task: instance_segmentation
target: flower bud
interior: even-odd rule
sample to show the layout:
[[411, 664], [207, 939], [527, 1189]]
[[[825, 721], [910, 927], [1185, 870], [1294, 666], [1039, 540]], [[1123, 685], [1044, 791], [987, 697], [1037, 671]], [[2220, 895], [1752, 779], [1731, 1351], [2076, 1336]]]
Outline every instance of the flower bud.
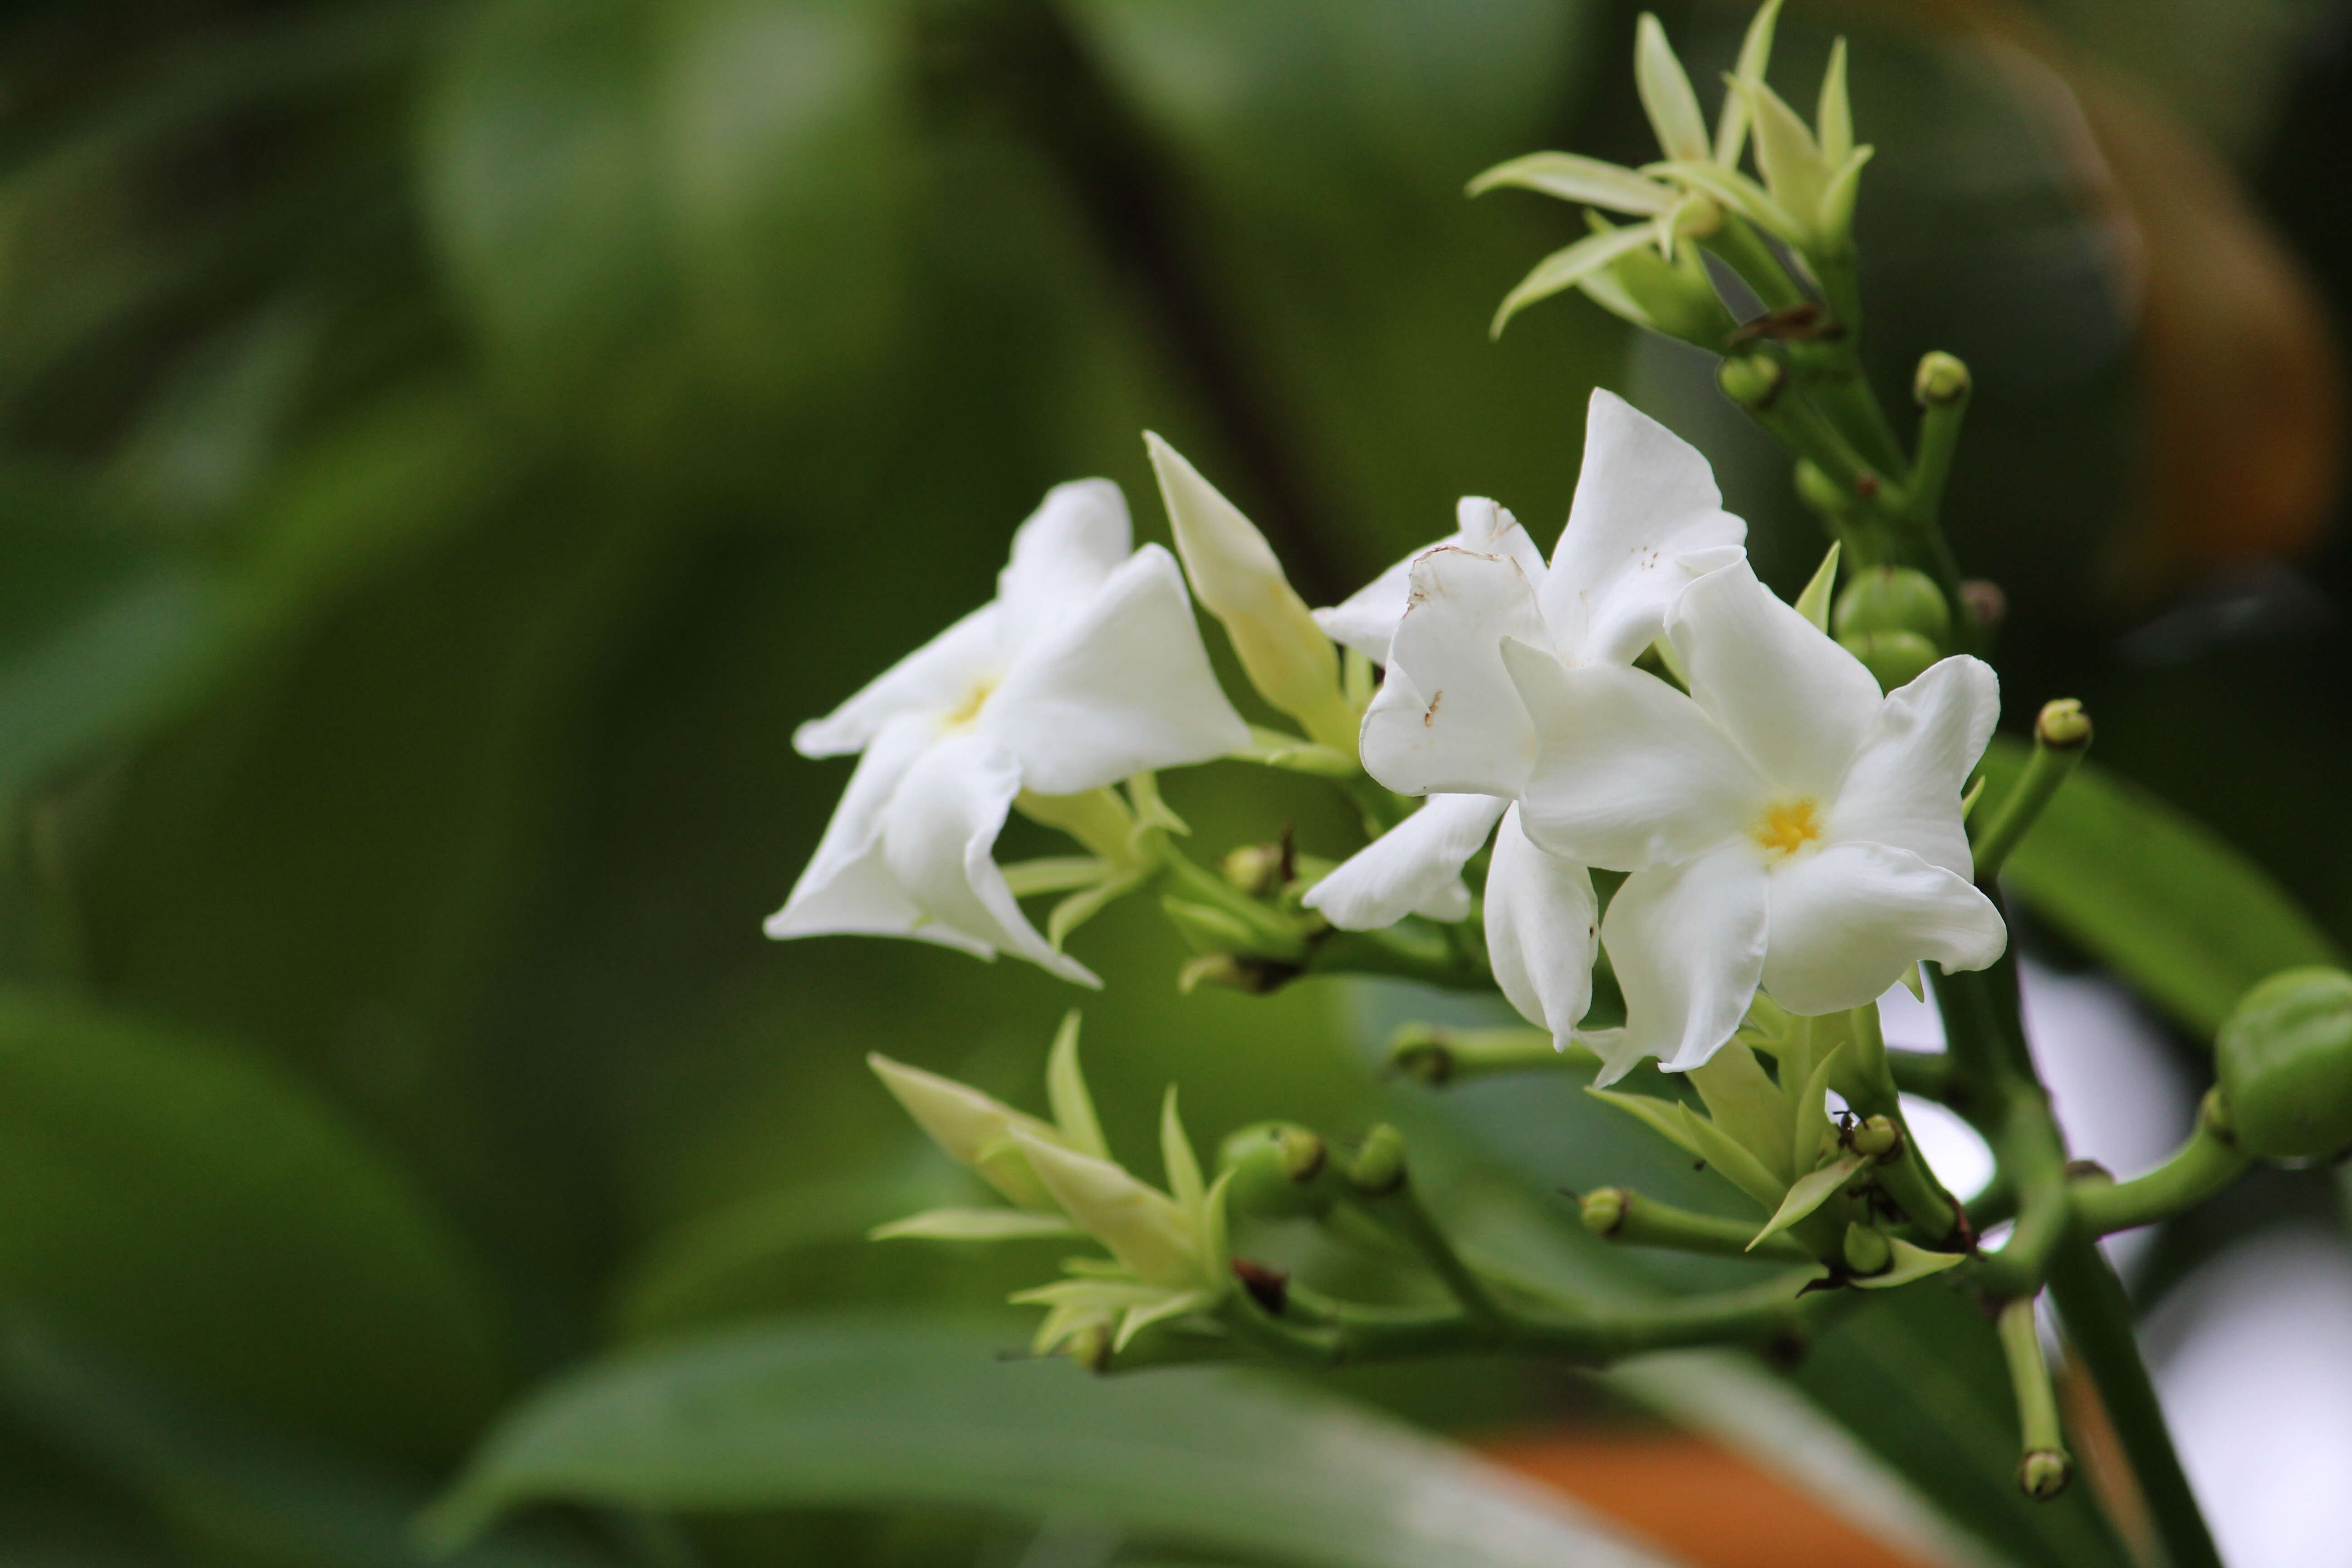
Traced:
[[1234, 1211], [1264, 1218], [1319, 1217], [1329, 1210], [1335, 1195], [1328, 1183], [1318, 1181], [1329, 1165], [1326, 1141], [1309, 1130], [1292, 1123], [1263, 1122], [1242, 1128], [1227, 1137], [1220, 1148], [1220, 1165], [1230, 1176], [1226, 1202]]
[[1403, 1186], [1407, 1176], [1404, 1141], [1401, 1132], [1391, 1125], [1379, 1124], [1369, 1131], [1358, 1152], [1349, 1174], [1350, 1183], [1365, 1196], [1377, 1197], [1392, 1194]]
[[1750, 353], [1728, 357], [1718, 366], [1717, 382], [1725, 395], [1739, 406], [1751, 412], [1767, 408], [1778, 398], [1787, 381], [1787, 371], [1778, 361], [1766, 355]]
[[1908, 631], [1879, 631], [1839, 637], [1838, 641], [1870, 670], [1885, 691], [1891, 691], [1909, 683], [1939, 660], [1941, 655], [1936, 645], [1921, 635]]
[[1856, 1152], [1882, 1160], [1899, 1152], [1902, 1142], [1901, 1131], [1889, 1117], [1883, 1115], [1872, 1115], [1855, 1128], [1851, 1136], [1851, 1146]]
[[[1584, 280], [1584, 291], [1602, 306], [1641, 326], [1712, 352], [1720, 352], [1737, 326], [1707, 275], [1695, 246], [1686, 246], [1671, 263], [1654, 247], [1642, 247], [1618, 258], [1601, 274]], [[1711, 223], [1705, 214], [1695, 215], [1677, 230], [1685, 237], [1698, 237], [1720, 226], [1720, 208], [1716, 207]]]
[[1857, 1223], [1850, 1223], [1845, 1230], [1843, 1246], [1843, 1257], [1847, 1268], [1853, 1275], [1865, 1277], [1884, 1273], [1893, 1261], [1892, 1247], [1887, 1237], [1877, 1229]]
[[1266, 897], [1282, 885], [1285, 854], [1280, 845], [1258, 844], [1240, 846], [1227, 854], [1220, 868], [1229, 884], [1252, 897]]
[[1160, 437], [1148, 431], [1145, 437], [1181, 556], [1196, 597], [1223, 625], [1251, 683], [1270, 704], [1297, 720], [1317, 742], [1354, 752], [1359, 720], [1340, 688], [1338, 651], [1289, 584], [1268, 542], [1250, 521]]
[[970, 1087], [871, 1052], [867, 1059], [871, 1068], [922, 1130], [951, 1158], [975, 1171], [1011, 1201], [1027, 1209], [1050, 1212], [1055, 1205], [1012, 1135], [1018, 1130], [1052, 1142], [1060, 1139], [1056, 1130]]
[[1952, 615], [1943, 595], [1932, 578], [1912, 568], [1883, 566], [1863, 570], [1839, 596], [1831, 621], [1838, 637], [1895, 632], [1915, 633], [1939, 647], [1949, 644]]
[[1924, 356], [1917, 366], [1914, 385], [1915, 398], [1922, 407], [1944, 406], [1963, 402], [1970, 395], [1972, 378], [1965, 363], [1948, 353], [1935, 351]]
[[1631, 1194], [1620, 1188], [1603, 1187], [1585, 1194], [1580, 1203], [1581, 1222], [1592, 1234], [1605, 1238], [1614, 1235], [1622, 1224], [1633, 1201]]
[[2074, 1463], [2069, 1456], [2059, 1450], [2042, 1449], [2026, 1453], [2021, 1461], [2018, 1475], [2020, 1489], [2035, 1500], [2046, 1501], [2055, 1498], [2066, 1489], [2074, 1472]]
[[2055, 751], [2075, 750], [2089, 743], [2093, 734], [2092, 721], [2078, 699], [2056, 699], [2045, 704], [2037, 717], [2035, 737], [2040, 744]]
[[2215, 1058], [2229, 1125], [2247, 1152], [2268, 1159], [2320, 1159], [2352, 1147], [2352, 976], [2335, 968], [2313, 967], [2281, 972], [2253, 987], [2239, 1003], [2218, 1037]]
[[1202, 1245], [1184, 1209], [1169, 1196], [1137, 1180], [1120, 1166], [1051, 1144], [1024, 1131], [1013, 1134], [1052, 1198], [1079, 1228], [1103, 1244], [1128, 1271], [1144, 1284], [1181, 1290], [1224, 1283], [1209, 1276]]

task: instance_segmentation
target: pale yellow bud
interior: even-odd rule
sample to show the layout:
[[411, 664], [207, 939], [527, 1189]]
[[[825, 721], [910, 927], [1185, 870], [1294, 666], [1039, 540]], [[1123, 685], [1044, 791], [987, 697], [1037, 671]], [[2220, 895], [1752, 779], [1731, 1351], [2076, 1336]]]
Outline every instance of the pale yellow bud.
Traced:
[[1300, 721], [1312, 740], [1354, 754], [1358, 717], [1341, 691], [1337, 651], [1290, 584], [1266, 540], [1244, 515], [1160, 437], [1148, 431], [1145, 437], [1181, 559], [1197, 599], [1223, 624], [1251, 682], [1271, 705]]
[[1194, 1290], [1211, 1283], [1201, 1240], [1188, 1214], [1173, 1199], [1139, 1181], [1117, 1164], [1072, 1152], [1024, 1130], [1014, 1131], [1014, 1139], [1052, 1198], [1078, 1227], [1103, 1244], [1140, 1283], [1174, 1290]]

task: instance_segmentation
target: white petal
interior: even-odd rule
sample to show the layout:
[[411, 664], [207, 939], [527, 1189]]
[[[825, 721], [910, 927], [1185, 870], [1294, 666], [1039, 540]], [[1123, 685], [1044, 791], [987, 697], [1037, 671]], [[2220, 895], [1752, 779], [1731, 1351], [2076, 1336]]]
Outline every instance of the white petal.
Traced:
[[941, 715], [982, 700], [1003, 667], [1001, 653], [1003, 611], [993, 603], [970, 613], [885, 672], [824, 718], [802, 723], [794, 731], [793, 745], [802, 755], [813, 758], [853, 753], [864, 750], [890, 721], [913, 713]]
[[1979, 970], [1997, 961], [2006, 947], [2006, 931], [1995, 906], [1967, 879], [1902, 849], [1857, 841], [1795, 857], [1769, 872], [1770, 936], [1761, 980], [1771, 998], [1793, 1013], [1814, 1015], [1862, 1005], [1887, 991], [1914, 961], [1931, 960], [1955, 970]]
[[980, 718], [980, 728], [1019, 758], [1023, 783], [1041, 794], [1066, 795], [1098, 788], [1144, 771], [1193, 764], [1248, 748], [1250, 731], [1215, 681], [1177, 563], [1163, 548], [1149, 544], [1115, 570], [1078, 611], [1024, 647]]
[[1519, 794], [1526, 832], [1547, 850], [1586, 864], [1630, 870], [1687, 859], [1744, 833], [1768, 803], [1766, 788], [1729, 740], [1695, 702], [1660, 679], [1621, 666], [1565, 667], [1545, 650], [1515, 641], [1505, 647], [1506, 660], [1539, 737], [1535, 763]]
[[1752, 848], [1739, 842], [1690, 861], [1636, 873], [1621, 887], [1604, 918], [1601, 935], [1627, 1006], [1626, 1034], [1600, 1079], [1611, 1082], [1643, 1057], [1655, 1057], [1669, 1069], [1683, 1070], [1705, 1063], [1733, 1035], [1749, 1005], [1766, 961], [1767, 876]]
[[1826, 837], [1832, 843], [1856, 838], [1895, 846], [1969, 880], [1974, 878], [1972, 858], [1960, 812], [1961, 796], [1969, 773], [1982, 754], [1999, 716], [1999, 680], [1989, 665], [1969, 656], [1945, 658], [1886, 698], [1824, 821]]
[[1423, 807], [1318, 882], [1302, 900], [1306, 906], [1322, 911], [1339, 929], [1358, 931], [1382, 929], [1416, 911], [1439, 920], [1457, 921], [1467, 917], [1470, 900], [1460, 876], [1465, 864], [1484, 845], [1507, 803], [1491, 795], [1441, 794], [1430, 796]]
[[998, 601], [1004, 612], [1007, 655], [1079, 612], [1114, 570], [1129, 558], [1132, 527], [1122, 491], [1108, 479], [1089, 479], [1056, 485], [1015, 532], [1008, 563], [999, 577]]
[[1455, 793], [1513, 795], [1532, 757], [1533, 737], [1523, 705], [1501, 660], [1500, 645], [1505, 637], [1541, 638], [1541, 624], [1531, 586], [1517, 563], [1507, 557], [1449, 548], [1428, 552], [1412, 564], [1411, 601], [1391, 644], [1390, 674], [1363, 720], [1360, 752], [1371, 776], [1402, 794]]
[[1778, 795], [1827, 802], [1876, 721], [1882, 699], [1875, 680], [1856, 658], [1765, 588], [1744, 560], [1703, 576], [1686, 589], [1668, 615], [1668, 631], [1689, 679], [1692, 695], [1739, 745]]
[[990, 853], [1013, 800], [1022, 786], [1020, 765], [1012, 753], [982, 735], [969, 733], [950, 738], [926, 751], [908, 772], [886, 810], [881, 850], [889, 874], [930, 921], [912, 933], [929, 935], [933, 925], [946, 927], [991, 950], [1014, 952], [1077, 984], [1099, 985], [1092, 973], [1053, 948], [1023, 915]]
[[1510, 512], [1486, 498], [1465, 497], [1457, 503], [1457, 531], [1394, 563], [1371, 583], [1338, 605], [1313, 611], [1317, 623], [1330, 638], [1384, 665], [1390, 658], [1391, 639], [1409, 604], [1411, 570], [1414, 562], [1431, 550], [1459, 547], [1488, 554], [1506, 555], [1518, 562], [1531, 584], [1540, 584], [1544, 573], [1543, 556]]
[[763, 929], [769, 937], [782, 939], [826, 934], [863, 934], [911, 936], [982, 956], [991, 956], [991, 945], [961, 931], [927, 921], [924, 910], [898, 882], [885, 862], [881, 844], [887, 808], [910, 767], [933, 745], [935, 725], [928, 715], [909, 713], [887, 725], [866, 750], [809, 865], [797, 880], [783, 908], [768, 919]]
[[1629, 663], [1662, 634], [1667, 610], [1694, 576], [1676, 558], [1691, 552], [1744, 546], [1745, 522], [1725, 510], [1709, 466], [1698, 450], [1612, 393], [1595, 389], [1589, 403], [1585, 448], [1570, 520], [1556, 548], [1540, 599], [1555, 648], [1573, 663]]
[[1486, 889], [1486, 932], [1494, 978], [1507, 998], [1528, 1020], [1551, 1031], [1557, 1047], [1566, 1047], [1574, 1025], [1591, 1006], [1599, 909], [1590, 873], [1584, 866], [1549, 854], [1531, 842], [1520, 828], [1517, 805], [1506, 814], [1496, 840]]

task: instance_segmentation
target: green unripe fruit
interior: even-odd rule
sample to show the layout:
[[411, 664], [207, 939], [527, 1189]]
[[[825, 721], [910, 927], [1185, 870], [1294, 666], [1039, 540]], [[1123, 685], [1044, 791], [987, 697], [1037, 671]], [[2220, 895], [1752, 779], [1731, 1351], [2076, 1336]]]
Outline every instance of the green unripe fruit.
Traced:
[[2045, 1449], [2026, 1453], [2021, 1461], [2018, 1475], [2020, 1486], [2026, 1495], [2038, 1501], [2047, 1501], [2066, 1490], [2074, 1468], [2071, 1458], [2061, 1451]]
[[1885, 691], [1892, 691], [1916, 679], [1943, 657], [1936, 645], [1916, 632], [1885, 631], [1841, 636], [1837, 640], [1869, 669]]
[[1612, 1237], [1622, 1224], [1633, 1201], [1632, 1194], [1615, 1187], [1602, 1187], [1584, 1195], [1580, 1202], [1580, 1218], [1587, 1229], [1596, 1236], [1606, 1237]]
[[1219, 1155], [1221, 1169], [1230, 1173], [1226, 1202], [1234, 1212], [1263, 1218], [1317, 1218], [1328, 1213], [1337, 1195], [1330, 1182], [1323, 1180], [1328, 1165], [1328, 1149], [1322, 1138], [1305, 1127], [1285, 1122], [1263, 1122], [1241, 1128], [1223, 1140]]
[[1951, 620], [1949, 606], [1937, 584], [1924, 573], [1907, 567], [1882, 566], [1862, 570], [1839, 596], [1832, 613], [1832, 627], [1840, 637], [1874, 633], [1911, 632], [1941, 647], [1950, 640]]
[[1934, 351], [1923, 357], [1916, 369], [1914, 386], [1915, 398], [1922, 407], [1944, 406], [1964, 402], [1973, 388], [1970, 374], [1965, 363], [1948, 353]]
[[2216, 1050], [2218, 1074], [2231, 1127], [2246, 1152], [2267, 1159], [2319, 1159], [2352, 1148], [2352, 975], [2335, 968], [2313, 967], [2281, 972], [2257, 984], [2241, 1000], [2219, 1035]]
[[1886, 1237], [1874, 1228], [1856, 1223], [1850, 1223], [1844, 1234], [1842, 1250], [1848, 1269], [1856, 1276], [1868, 1277], [1885, 1272], [1892, 1264], [1893, 1257], [1891, 1245]]

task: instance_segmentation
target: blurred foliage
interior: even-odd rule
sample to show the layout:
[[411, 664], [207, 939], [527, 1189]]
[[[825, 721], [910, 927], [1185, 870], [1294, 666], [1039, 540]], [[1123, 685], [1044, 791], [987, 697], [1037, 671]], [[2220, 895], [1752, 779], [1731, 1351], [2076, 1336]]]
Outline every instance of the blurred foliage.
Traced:
[[[869, 1223], [958, 1191], [861, 1066], [873, 1047], [1024, 1101], [1066, 991], [1039, 973], [907, 944], [761, 938], [846, 773], [790, 753], [789, 731], [985, 595], [1010, 529], [1054, 480], [1110, 474], [1161, 532], [1137, 432], [1162, 429], [1263, 522], [1318, 603], [1444, 528], [1456, 494], [1495, 493], [1542, 531], [1567, 510], [1587, 386], [1614, 384], [1707, 449], [1784, 588], [1818, 559], [1778, 458], [1716, 398], [1704, 366], [1570, 300], [1484, 337], [1494, 299], [1574, 220], [1542, 203], [1460, 199], [1469, 173], [1538, 145], [1644, 156], [1626, 73], [1634, 8], [1613, 0], [445, 0], [434, 5], [118, 0], [12, 8], [0, 61], [0, 795], [12, 829], [0, 914], [0, 1529], [58, 1562], [410, 1562], [397, 1520], [452, 1473], [506, 1404], [558, 1366], [715, 1324], [919, 1304], [1019, 1342], [1000, 1298], [1050, 1261], [864, 1244]], [[2041, 11], [1801, 3], [1785, 24], [1792, 61], [1853, 30], [1856, 115], [1878, 149], [1861, 213], [1874, 367], [1891, 391], [1930, 345], [1969, 359], [1980, 388], [1951, 508], [1965, 557], [2010, 593], [2001, 662], [2016, 714], [2066, 689], [2099, 714], [2102, 759], [2282, 879], [2339, 945], [2352, 939], [2352, 703], [2342, 611], [2352, 560], [2327, 534], [2334, 359], [2315, 306], [2352, 285], [2341, 202], [2347, 30], [2315, 3], [2052, 4]], [[1088, 1062], [1114, 1143], [1139, 1144], [1169, 1079], [1203, 1137], [1272, 1113], [1354, 1131], [1380, 1113], [1411, 1121], [1464, 1224], [1526, 1264], [1627, 1291], [1700, 1276], [1633, 1265], [1555, 1226], [1558, 1188], [1628, 1175], [1667, 1195], [1704, 1189], [1575, 1097], [1469, 1090], [1435, 1104], [1379, 1085], [1360, 1046], [1429, 997], [1311, 983], [1269, 999], [1172, 994], [1173, 944], [1147, 910], [1118, 908], [1077, 942], [1110, 988], [1087, 1003]], [[1936, 1296], [1843, 1330], [1799, 1376], [1920, 1491], [2021, 1563], [2111, 1560], [2085, 1501], [2032, 1513], [2015, 1500], [1992, 1375], [1927, 1387], [1921, 1342], [1990, 1337]], [[588, 1509], [478, 1550], [485, 1562], [1012, 1562], [1027, 1538], [970, 1502], [811, 1488], [772, 1495], [824, 1512], [690, 1526]], [[1349, 824], [1310, 785], [1223, 767], [1169, 785], [1207, 846], [1297, 830], [1316, 853], [1348, 849]], [[1481, 1365], [1352, 1379], [1355, 1391], [1453, 1428], [1559, 1412], [1587, 1386]], [[2065, 92], [2124, 91], [2176, 181], [2159, 203], [2090, 155]], [[1729, 59], [1740, 8], [1665, 6], [1700, 71]], [[2249, 381], [2309, 389], [2310, 419], [2246, 416]], [[1179, 1542], [1281, 1557], [1282, 1541], [1175, 1531]], [[2162, 520], [2151, 497], [2253, 498]], [[2201, 443], [2160, 414], [2237, 421]], [[1677, 1415], [1731, 1431], [1729, 1397]]]

